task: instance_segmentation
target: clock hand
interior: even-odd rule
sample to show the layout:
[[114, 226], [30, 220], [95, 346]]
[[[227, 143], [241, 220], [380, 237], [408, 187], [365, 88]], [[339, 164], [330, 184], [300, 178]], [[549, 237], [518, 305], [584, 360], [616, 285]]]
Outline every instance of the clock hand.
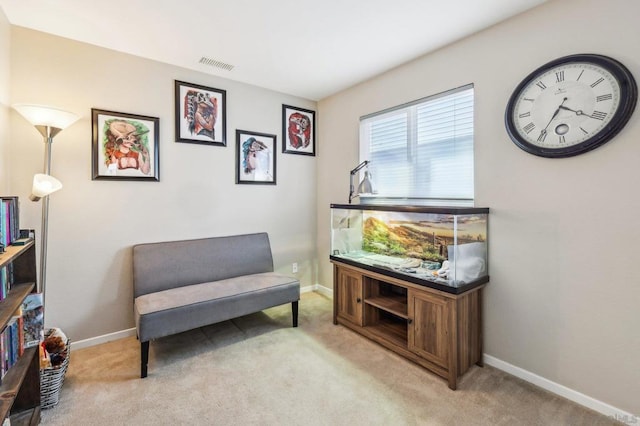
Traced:
[[560, 110], [564, 108], [563, 105], [565, 101], [569, 99], [565, 97], [562, 102], [556, 110], [547, 124], [541, 131], [541, 136], [545, 135], [547, 133], [547, 129], [551, 123], [556, 117], [559, 114]]
[[585, 113], [581, 110], [574, 110], [567, 107], [565, 107], [561, 105], [560, 108], [566, 110], [573, 112], [578, 116], [583, 115], [592, 118], [596, 118], [591, 115]]

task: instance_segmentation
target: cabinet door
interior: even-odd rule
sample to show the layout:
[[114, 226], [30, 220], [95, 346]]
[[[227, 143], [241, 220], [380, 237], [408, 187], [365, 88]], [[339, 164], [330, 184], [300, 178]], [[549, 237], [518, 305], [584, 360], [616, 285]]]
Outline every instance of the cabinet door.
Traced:
[[450, 308], [448, 299], [427, 293], [415, 291], [410, 291], [408, 296], [410, 321], [409, 330], [408, 348], [416, 354], [438, 365], [448, 369], [449, 365], [449, 358], [452, 322], [450, 318]]
[[360, 326], [363, 326], [363, 314], [362, 301], [363, 295], [362, 288], [362, 276], [358, 273], [340, 268], [337, 269], [337, 315]]

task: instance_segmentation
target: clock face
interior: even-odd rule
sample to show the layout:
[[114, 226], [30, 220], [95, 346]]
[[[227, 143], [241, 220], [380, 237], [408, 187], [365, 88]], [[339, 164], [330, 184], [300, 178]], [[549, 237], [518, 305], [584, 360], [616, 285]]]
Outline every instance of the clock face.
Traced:
[[515, 90], [508, 104], [505, 119], [507, 131], [514, 142], [521, 148], [533, 154], [546, 157], [566, 157], [579, 154], [593, 149], [609, 140], [622, 129], [630, 117], [635, 107], [637, 95], [637, 89], [632, 76], [624, 66], [615, 60], [599, 55], [585, 55], [568, 56], [551, 62], [541, 67], [529, 75]]

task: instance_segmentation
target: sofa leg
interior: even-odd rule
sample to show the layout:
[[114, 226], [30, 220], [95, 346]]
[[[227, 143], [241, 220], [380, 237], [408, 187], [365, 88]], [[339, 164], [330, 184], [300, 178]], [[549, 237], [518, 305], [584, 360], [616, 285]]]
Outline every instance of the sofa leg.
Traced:
[[292, 313], [293, 323], [293, 327], [297, 327], [298, 325], [298, 301], [294, 301], [293, 303], [292, 301]]
[[145, 341], [147, 342], [141, 342], [141, 378], [143, 378], [147, 377], [148, 358], [149, 356], [149, 341]]

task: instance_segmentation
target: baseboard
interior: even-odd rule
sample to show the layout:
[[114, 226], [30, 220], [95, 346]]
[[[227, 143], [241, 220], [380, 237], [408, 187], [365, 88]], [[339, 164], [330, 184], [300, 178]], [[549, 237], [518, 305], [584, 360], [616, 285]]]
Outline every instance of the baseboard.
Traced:
[[132, 336], [136, 336], [136, 331], [135, 327], [130, 329], [124, 330], [95, 337], [83, 340], [77, 341], [72, 341], [71, 348], [75, 350], [93, 346], [104, 343]]
[[640, 421], [640, 417], [624, 411], [608, 404], [540, 376], [516, 366], [484, 353], [483, 357], [484, 363], [510, 374], [555, 394], [600, 413], [627, 424], [631, 424]]
[[306, 293], [315, 291], [315, 289], [316, 285], [312, 285], [308, 286], [302, 287], [300, 289], [300, 293]]
[[312, 287], [314, 287], [314, 291], [327, 297], [331, 299], [333, 298], [333, 290], [318, 284]]

